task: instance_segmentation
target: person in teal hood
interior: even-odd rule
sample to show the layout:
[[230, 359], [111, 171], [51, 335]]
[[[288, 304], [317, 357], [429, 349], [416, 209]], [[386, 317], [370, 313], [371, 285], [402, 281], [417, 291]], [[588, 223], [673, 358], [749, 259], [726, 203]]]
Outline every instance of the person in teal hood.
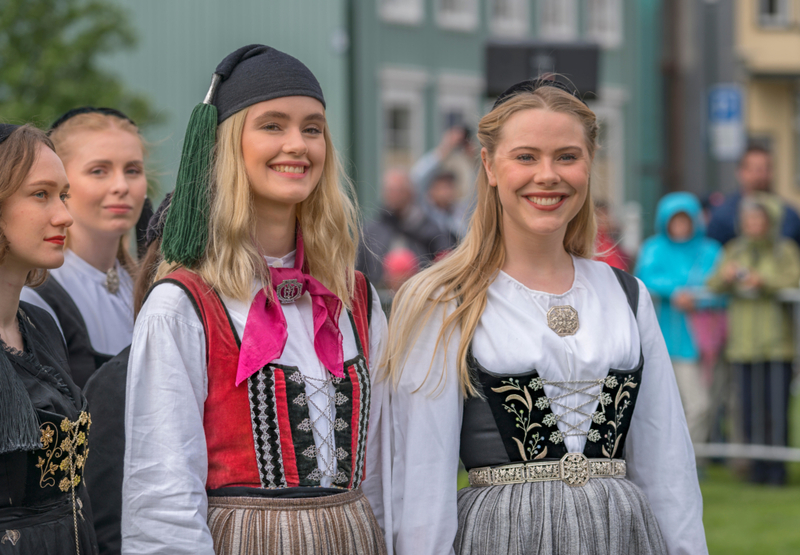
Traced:
[[660, 325], [674, 368], [690, 432], [693, 442], [702, 442], [707, 439], [709, 427], [708, 413], [710, 402], [708, 387], [701, 378], [700, 353], [687, 320], [687, 315], [699, 307], [687, 288], [703, 286], [716, 267], [721, 255], [721, 245], [716, 241], [706, 237], [700, 202], [692, 193], [678, 192], [665, 195], [658, 204], [656, 219], [656, 234], [644, 242], [634, 273], [644, 282], [654, 299]]

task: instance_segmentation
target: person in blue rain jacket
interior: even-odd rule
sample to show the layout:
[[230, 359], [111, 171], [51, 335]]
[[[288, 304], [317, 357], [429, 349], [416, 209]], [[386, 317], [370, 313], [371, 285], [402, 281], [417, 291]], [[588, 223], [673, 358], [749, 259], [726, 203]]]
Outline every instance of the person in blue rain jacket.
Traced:
[[705, 236], [705, 229], [699, 200], [692, 193], [678, 192], [665, 195], [658, 204], [656, 218], [656, 234], [645, 241], [641, 250], [635, 273], [645, 284], [653, 297], [659, 321], [675, 371], [691, 437], [694, 443], [706, 441], [708, 436], [710, 397], [708, 387], [701, 378], [700, 353], [686, 317], [697, 308], [698, 303], [688, 289], [702, 286], [715, 269], [721, 254], [721, 247], [718, 242]]

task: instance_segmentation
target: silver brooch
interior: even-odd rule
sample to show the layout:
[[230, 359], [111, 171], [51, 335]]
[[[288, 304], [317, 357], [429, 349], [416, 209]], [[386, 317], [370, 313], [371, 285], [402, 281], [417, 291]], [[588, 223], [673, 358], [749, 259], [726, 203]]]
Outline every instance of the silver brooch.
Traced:
[[297, 279], [289, 279], [281, 282], [276, 289], [277, 298], [281, 304], [290, 304], [295, 302], [303, 293], [303, 286]]
[[118, 273], [115, 266], [113, 266], [106, 272], [105, 287], [110, 294], [116, 294], [119, 290], [120, 281]]
[[567, 305], [551, 307], [547, 313], [547, 319], [548, 325], [555, 333], [561, 337], [573, 335], [578, 331], [579, 327], [578, 311], [572, 307]]
[[20, 532], [17, 530], [5, 530], [5, 534], [2, 536], [2, 540], [0, 540], [0, 543], [5, 544], [7, 541], [11, 543], [12, 546], [15, 546], [19, 540], [21, 536]]

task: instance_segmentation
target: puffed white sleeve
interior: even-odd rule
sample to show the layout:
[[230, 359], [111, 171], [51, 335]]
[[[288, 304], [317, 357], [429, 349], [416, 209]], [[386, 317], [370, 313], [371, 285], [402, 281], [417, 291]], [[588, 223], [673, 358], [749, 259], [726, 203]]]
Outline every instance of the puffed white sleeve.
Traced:
[[387, 320], [381, 306], [380, 299], [375, 288], [370, 285], [372, 289], [372, 302], [369, 338], [369, 365], [371, 386], [365, 473], [361, 486], [364, 493], [382, 530], [389, 550], [391, 543], [391, 534], [386, 534], [384, 511], [388, 508], [386, 496], [389, 491], [384, 489], [383, 477], [391, 477], [391, 424], [388, 411], [390, 387], [389, 382], [383, 379], [382, 365], [387, 342], [388, 329]]
[[700, 555], [708, 553], [702, 518], [702, 498], [698, 480], [694, 453], [669, 355], [657, 321], [651, 298], [643, 284], [639, 281], [638, 325], [644, 360], [642, 382], [626, 444], [626, 456], [628, 477], [643, 490], [647, 497], [666, 543], [669, 555]]
[[396, 387], [387, 381], [381, 400], [379, 427], [381, 460], [372, 463], [380, 466], [370, 479], [381, 481], [381, 507], [375, 512], [385, 531], [388, 551], [397, 555], [440, 555], [452, 553], [457, 527], [457, 480], [463, 400], [456, 372], [457, 347], [461, 336], [457, 329], [452, 335], [446, 355], [442, 343], [436, 344], [445, 314], [445, 307], [435, 311], [423, 326], [403, 365], [402, 372]]
[[214, 555], [213, 544], [207, 524], [207, 499], [205, 488], [207, 473], [207, 454], [203, 422], [203, 411], [207, 388], [204, 330], [188, 296], [174, 284], [161, 284], [152, 291], [136, 322], [128, 367], [125, 418], [126, 446], [124, 460], [122, 523], [122, 554]]

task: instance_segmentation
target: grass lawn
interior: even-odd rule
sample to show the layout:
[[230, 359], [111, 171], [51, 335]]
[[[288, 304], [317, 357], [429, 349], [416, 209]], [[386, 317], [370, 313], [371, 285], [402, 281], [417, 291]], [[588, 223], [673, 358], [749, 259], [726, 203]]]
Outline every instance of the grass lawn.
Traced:
[[704, 501], [704, 523], [710, 555], [734, 555], [738, 554], [759, 555], [787, 555], [800, 553], [800, 469], [795, 463], [791, 469], [792, 478], [789, 486], [781, 488], [747, 484], [734, 477], [728, 469], [722, 466], [710, 466], [706, 468], [705, 478], [701, 483]]
[[[800, 553], [800, 463], [792, 463], [789, 467], [789, 485], [783, 488], [747, 484], [737, 478], [724, 466], [709, 466], [701, 483], [704, 501], [704, 522], [710, 555], [779, 555]], [[790, 446], [800, 447], [800, 395], [795, 394], [792, 399], [792, 408], [790, 418]]]

